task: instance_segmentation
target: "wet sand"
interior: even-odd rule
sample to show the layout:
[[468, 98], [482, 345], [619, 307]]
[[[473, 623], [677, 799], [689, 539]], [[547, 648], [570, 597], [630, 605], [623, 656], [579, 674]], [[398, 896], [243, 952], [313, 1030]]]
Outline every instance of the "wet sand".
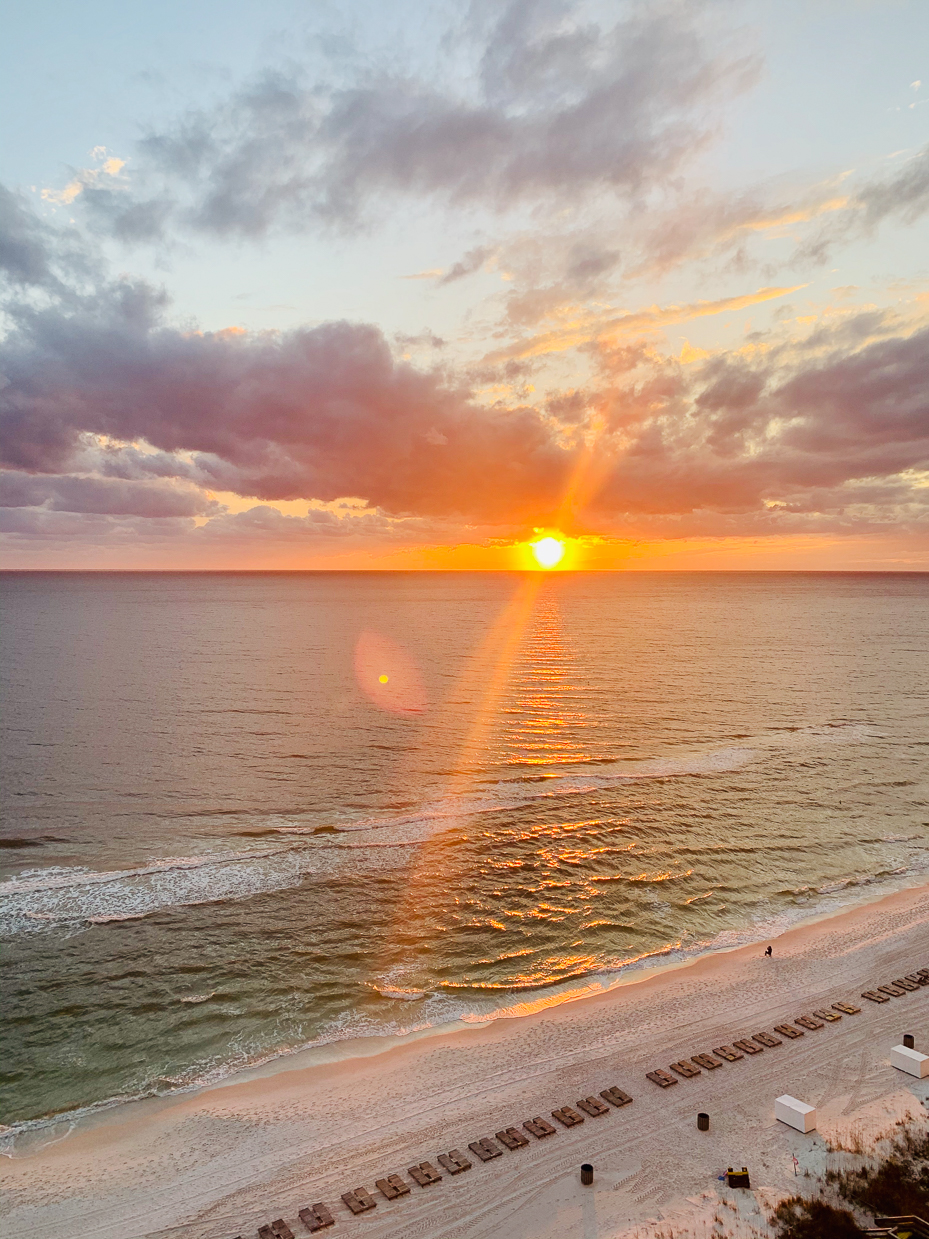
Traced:
[[[649, 1236], [662, 1222], [698, 1233], [720, 1208], [735, 1228], [759, 1225], [771, 1200], [794, 1189], [793, 1155], [812, 1176], [824, 1165], [824, 1138], [857, 1133], [868, 1139], [907, 1113], [925, 1114], [929, 1085], [890, 1067], [889, 1050], [909, 1031], [929, 1053], [929, 986], [879, 1006], [859, 998], [862, 991], [929, 964], [929, 887], [921, 886], [797, 927], [774, 939], [771, 960], [757, 943], [664, 969], [597, 996], [485, 1025], [364, 1048], [381, 1052], [339, 1058], [346, 1048], [330, 1047], [329, 1061], [287, 1060], [195, 1093], [124, 1106], [84, 1123], [67, 1137], [1, 1164], [6, 1236], [126, 1239], [165, 1232], [186, 1239], [233, 1239], [283, 1216], [298, 1236], [306, 1233], [296, 1214], [310, 1202], [326, 1201], [338, 1220], [329, 1234], [385, 1239], [431, 1236], [461, 1239]], [[536, 1115], [544, 1115], [613, 1084], [633, 1095], [634, 1103], [484, 1164], [393, 1202], [378, 1198], [378, 1209], [354, 1219], [340, 1200], [341, 1193], [418, 1163]], [[663, 1091], [647, 1080], [644, 1073], [840, 1000], [852, 1001], [862, 1012]], [[774, 1121], [773, 1099], [786, 1091], [818, 1107], [819, 1132], [804, 1136]], [[717, 1180], [728, 1164], [750, 1167], [752, 1192], [729, 1191]], [[594, 1187], [581, 1187], [578, 1166], [588, 1160], [596, 1166]], [[696, 1113], [710, 1113], [710, 1132], [697, 1132]]]

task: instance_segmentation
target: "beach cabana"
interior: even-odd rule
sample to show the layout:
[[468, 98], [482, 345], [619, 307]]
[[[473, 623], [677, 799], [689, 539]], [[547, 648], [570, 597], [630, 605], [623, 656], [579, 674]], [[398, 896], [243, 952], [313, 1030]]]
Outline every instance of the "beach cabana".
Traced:
[[918, 1078], [924, 1078], [929, 1076], [929, 1056], [904, 1045], [897, 1045], [891, 1049], [891, 1062], [892, 1066]]
[[793, 1097], [785, 1094], [776, 1099], [774, 1105], [776, 1119], [801, 1132], [807, 1133], [816, 1129], [816, 1108]]

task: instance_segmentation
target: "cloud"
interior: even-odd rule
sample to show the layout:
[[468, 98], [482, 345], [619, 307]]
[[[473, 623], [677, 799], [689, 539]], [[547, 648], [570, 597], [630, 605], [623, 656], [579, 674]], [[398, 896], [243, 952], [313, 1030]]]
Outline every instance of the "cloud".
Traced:
[[[177, 473], [203, 486], [272, 500], [308, 497], [329, 501], [351, 494], [397, 514], [531, 514], [555, 497], [570, 461], [536, 408], [484, 408], [438, 370], [423, 372], [395, 359], [383, 335], [373, 326], [338, 322], [281, 334], [195, 333], [170, 327], [164, 319], [164, 295], [143, 284], [120, 280], [80, 303], [18, 308], [15, 329], [4, 344], [0, 364], [7, 381], [0, 394], [3, 465], [18, 472], [67, 472], [96, 454], [104, 471], [138, 475], [164, 469], [169, 457], [178, 457]], [[123, 444], [145, 443], [156, 452], [89, 449], [87, 434]]]
[[14, 508], [43, 506], [50, 511], [150, 517], [196, 516], [219, 513], [223, 508], [196, 487], [146, 481], [125, 481], [112, 478], [30, 474], [12, 470], [0, 471], [0, 507]]
[[28, 201], [21, 195], [0, 184], [0, 268], [9, 283], [18, 290], [39, 289], [64, 297], [72, 294], [74, 282], [95, 277], [99, 272], [99, 264], [85, 239], [74, 228], [55, 228], [37, 217]]
[[[738, 309], [796, 290], [768, 287], [738, 297], [589, 317], [521, 341], [499, 354], [510, 361], [584, 343], [594, 377], [576, 389], [521, 402], [503, 390], [495, 402], [478, 399], [450, 363], [422, 369], [396, 356], [382, 333], [370, 324], [331, 322], [285, 332], [199, 331], [172, 323], [165, 291], [127, 278], [58, 287], [73, 240], [30, 220], [16, 203], [11, 236], [28, 241], [24, 252], [7, 245], [26, 291], [7, 303], [10, 330], [0, 349], [0, 464], [5, 526], [11, 538], [182, 539], [272, 542], [439, 539], [473, 526], [507, 536], [549, 523], [593, 533], [664, 526], [678, 535], [715, 526], [730, 531], [924, 526], [929, 450], [929, 327], [880, 310], [846, 311], [807, 324], [781, 323], [746, 349], [681, 360], [661, 355], [647, 341], [657, 325]], [[332, 504], [349, 496], [356, 502], [343, 509], [313, 507], [306, 517], [285, 515], [272, 506], [287, 499]], [[225, 512], [209, 492], [247, 496], [248, 512]]]
[[863, 212], [863, 224], [868, 228], [874, 228], [887, 217], [897, 215], [904, 223], [912, 224], [929, 211], [929, 144], [905, 162], [900, 172], [893, 177], [876, 179], [865, 185], [856, 195], [854, 205]]
[[400, 278], [408, 280], [419, 280], [436, 279], [444, 274], [442, 267], [431, 269], [401, 276]]
[[540, 333], [492, 352], [483, 359], [485, 364], [492, 365], [507, 361], [541, 356], [596, 342], [612, 342], [624, 337], [634, 336], [655, 328], [700, 317], [738, 310], [792, 293], [806, 285], [797, 285], [792, 287], [762, 288], [753, 293], [684, 305], [651, 308], [647, 310], [618, 316], [583, 312], [575, 318], [556, 329]]
[[442, 273], [442, 277], [439, 283], [445, 285], [457, 281], [482, 269], [487, 262], [497, 253], [494, 247], [484, 246], [478, 246], [469, 251], [446, 272]]
[[471, 73], [436, 73], [433, 78], [371, 67], [353, 79], [308, 87], [296, 75], [266, 74], [212, 109], [190, 113], [172, 128], [149, 134], [139, 145], [128, 185], [111, 186], [99, 175], [77, 177], [82, 205], [110, 231], [129, 240], [160, 236], [170, 224], [219, 235], [258, 236], [277, 228], [358, 227], [384, 195], [428, 197], [457, 207], [478, 206], [505, 213], [526, 204], [564, 206], [603, 192], [636, 198], [667, 177], [707, 141], [713, 129], [712, 108], [752, 81], [758, 62], [740, 50], [710, 6], [668, 2], [627, 7], [622, 19], [610, 26], [590, 22], [581, 3], [515, 0], [502, 6], [475, 6], [456, 47], [471, 58]]
[[79, 195], [87, 189], [100, 184], [103, 177], [117, 178], [126, 161], [114, 156], [108, 156], [105, 147], [95, 147], [91, 153], [97, 165], [76, 170], [71, 181], [62, 189], [58, 191], [44, 187], [41, 192], [42, 200], [55, 205], [71, 205]]

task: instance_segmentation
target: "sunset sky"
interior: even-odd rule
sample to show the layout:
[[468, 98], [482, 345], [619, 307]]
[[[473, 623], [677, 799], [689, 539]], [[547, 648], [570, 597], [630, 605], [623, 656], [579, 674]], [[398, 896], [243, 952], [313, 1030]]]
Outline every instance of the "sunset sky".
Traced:
[[299, 3], [282, 0], [164, 0], [157, 4], [6, 2], [2, 54], [4, 336], [1, 361], [3, 566], [27, 568], [502, 568], [526, 566], [525, 543], [552, 534], [570, 539], [561, 568], [929, 570], [929, 7], [924, 0], [795, 0], [620, 3]]

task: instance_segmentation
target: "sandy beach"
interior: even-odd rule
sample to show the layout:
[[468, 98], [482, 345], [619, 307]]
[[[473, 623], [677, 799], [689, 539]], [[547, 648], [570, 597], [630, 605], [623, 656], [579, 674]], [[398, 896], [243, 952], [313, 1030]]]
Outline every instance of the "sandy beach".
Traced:
[[[305, 1066], [286, 1059], [213, 1088], [109, 1111], [45, 1147], [4, 1160], [5, 1235], [39, 1238], [170, 1234], [192, 1239], [233, 1239], [281, 1216], [300, 1234], [299, 1208], [326, 1201], [337, 1219], [333, 1234], [395, 1237], [648, 1236], [660, 1228], [701, 1235], [719, 1209], [737, 1226], [760, 1225], [770, 1202], [795, 1187], [793, 1156], [802, 1176], [822, 1169], [826, 1139], [879, 1133], [905, 1114], [925, 1114], [929, 1084], [892, 1069], [888, 1051], [909, 1031], [920, 1045], [929, 1038], [929, 986], [879, 1006], [859, 998], [862, 991], [929, 964], [929, 888], [922, 885], [790, 930], [775, 940], [772, 959], [757, 945], [712, 954], [584, 1000], [462, 1031], [411, 1038], [380, 1052]], [[633, 1104], [498, 1158], [396, 1201], [379, 1200], [375, 1211], [353, 1219], [340, 1194], [427, 1159], [564, 1105], [614, 1084], [634, 1096]], [[863, 1010], [795, 1040], [662, 1091], [644, 1073], [844, 999]], [[774, 1121], [773, 1101], [787, 1092], [818, 1107], [818, 1133], [803, 1136]], [[728, 1164], [750, 1167], [753, 1191], [730, 1191], [718, 1179]], [[581, 1187], [578, 1166], [586, 1160], [596, 1166], [594, 1188]], [[710, 1113], [710, 1132], [697, 1132], [696, 1113]]]

